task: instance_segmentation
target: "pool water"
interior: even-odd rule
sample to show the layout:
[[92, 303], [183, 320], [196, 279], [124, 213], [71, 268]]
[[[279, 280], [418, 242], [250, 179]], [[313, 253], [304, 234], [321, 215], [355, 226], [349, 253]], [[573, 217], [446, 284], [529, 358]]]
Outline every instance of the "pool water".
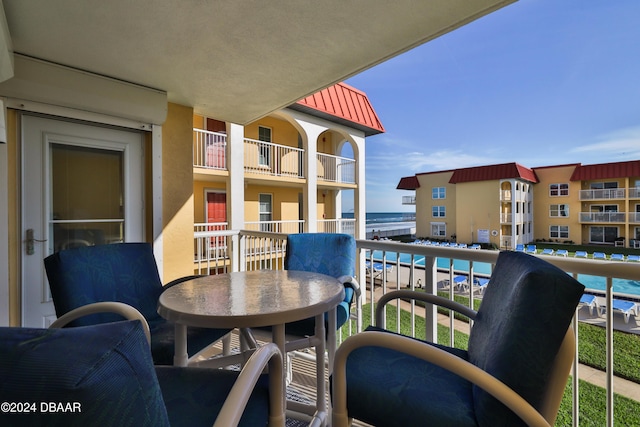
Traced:
[[[640, 296], [640, 282], [631, 280], [613, 278], [613, 292]], [[606, 292], [606, 278], [598, 276], [579, 274], [577, 279], [588, 289]], [[474, 274], [480, 274], [489, 276], [491, 273], [491, 264], [480, 262], [473, 262]], [[461, 272], [469, 272], [469, 262], [467, 261], [454, 259], [454, 270]], [[437, 258], [436, 262], [438, 269], [443, 269], [448, 270], [450, 262], [449, 258]], [[400, 263], [410, 263], [411, 259], [411, 254], [400, 254]], [[414, 263], [418, 266], [425, 266], [424, 258], [416, 254]], [[396, 253], [386, 253], [386, 261], [396, 263]], [[373, 256], [375, 260], [382, 260], [382, 252], [378, 251], [374, 251]]]

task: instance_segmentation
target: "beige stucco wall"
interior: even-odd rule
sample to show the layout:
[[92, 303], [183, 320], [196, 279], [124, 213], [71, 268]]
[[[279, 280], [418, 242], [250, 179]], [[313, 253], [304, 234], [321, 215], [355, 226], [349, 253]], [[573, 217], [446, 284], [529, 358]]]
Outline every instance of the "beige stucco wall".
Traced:
[[272, 117], [266, 117], [245, 126], [244, 131], [244, 137], [251, 139], [258, 140], [258, 126], [272, 128], [272, 143], [294, 147], [298, 147], [298, 133], [294, 126], [287, 121]]
[[162, 162], [163, 178], [162, 182], [163, 216], [163, 281], [167, 282], [179, 277], [193, 274], [193, 219], [194, 221], [192, 140], [193, 128], [193, 112], [192, 108], [169, 103], [167, 117], [162, 129]]
[[[456, 232], [456, 185], [448, 183], [452, 175], [451, 171], [431, 173], [417, 175], [420, 186], [416, 191], [416, 236], [422, 238], [437, 238], [431, 235], [431, 222], [446, 222], [447, 235], [438, 238], [445, 239], [450, 239], [450, 236]], [[434, 187], [445, 187], [446, 195], [446, 199], [432, 199], [432, 191]], [[432, 206], [445, 206], [446, 213], [446, 217], [436, 218], [432, 217]]]
[[489, 237], [491, 243], [499, 245], [499, 241], [500, 235], [494, 236], [490, 233], [494, 230], [500, 231], [500, 182], [496, 180], [492, 181], [481, 181], [456, 184], [457, 189], [456, 194], [456, 201], [458, 212], [456, 229], [459, 242], [469, 243], [478, 241], [477, 229], [488, 229], [490, 234]]
[[[577, 244], [586, 243], [583, 239], [582, 230], [583, 226], [579, 223], [579, 218], [582, 207], [579, 198], [580, 182], [573, 182], [569, 180], [575, 169], [575, 165], [567, 165], [563, 166], [542, 168], [536, 168], [536, 172], [539, 182], [533, 186], [534, 202], [534, 239], [550, 239], [550, 233], [549, 229], [551, 225], [565, 226], [569, 227], [569, 239], [558, 239], [561, 243], [565, 240], [570, 240]], [[550, 204], [565, 204], [569, 205], [569, 217], [550, 217]], [[569, 184], [569, 196], [550, 196], [550, 184], [563, 184], [565, 183]], [[584, 226], [586, 233], [586, 240], [588, 240], [588, 227]]]
[[298, 194], [303, 190], [299, 188], [283, 187], [276, 186], [248, 185], [245, 191], [245, 221], [250, 222], [259, 221], [259, 194], [263, 193], [272, 195], [272, 213], [273, 220], [298, 220]]

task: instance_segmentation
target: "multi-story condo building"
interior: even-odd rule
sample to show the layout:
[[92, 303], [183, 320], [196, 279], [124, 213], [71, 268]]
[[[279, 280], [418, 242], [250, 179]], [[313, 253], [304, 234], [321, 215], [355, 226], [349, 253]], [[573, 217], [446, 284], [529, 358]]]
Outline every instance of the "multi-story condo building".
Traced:
[[530, 168], [514, 163], [491, 165], [417, 174], [400, 180], [397, 189], [415, 190], [415, 198], [404, 199], [416, 205], [416, 235], [427, 238], [487, 243], [503, 248], [513, 248], [517, 245], [538, 241], [640, 247], [640, 160], [590, 165], [570, 164]]
[[[364, 238], [365, 213], [364, 204], [364, 147], [365, 137], [381, 133], [384, 129], [365, 93], [340, 82], [288, 107], [242, 127], [242, 144], [228, 144], [228, 124], [200, 114], [194, 113], [193, 171], [194, 175], [194, 224], [205, 230], [217, 230], [229, 228], [288, 233], [324, 231], [343, 232]], [[355, 216], [349, 219], [341, 219], [343, 190], [352, 190]]]

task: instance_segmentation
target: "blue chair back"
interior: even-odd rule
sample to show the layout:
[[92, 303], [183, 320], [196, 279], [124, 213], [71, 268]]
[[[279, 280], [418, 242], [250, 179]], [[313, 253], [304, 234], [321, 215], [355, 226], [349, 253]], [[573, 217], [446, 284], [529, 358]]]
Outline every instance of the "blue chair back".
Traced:
[[30, 414], [0, 411], [0, 425], [85, 426], [89, 425], [112, 426], [134, 425], [139, 426], [169, 426], [168, 417], [162, 394], [154, 368], [148, 344], [139, 321], [124, 321], [86, 327], [58, 329], [14, 328], [0, 327], [0, 402], [32, 403], [37, 406]]
[[[106, 301], [117, 301], [131, 305], [141, 312], [151, 327], [164, 321], [157, 313], [157, 301], [163, 289], [150, 243], [121, 243], [95, 246], [79, 247], [57, 252], [45, 258], [44, 262], [57, 316], [59, 317], [71, 310], [90, 303]], [[72, 326], [88, 325], [121, 320], [119, 316], [111, 314], [97, 314], [78, 319]]]
[[[337, 278], [344, 276], [354, 277], [355, 273], [356, 249], [355, 239], [351, 235], [336, 233], [302, 233], [288, 235], [284, 264], [285, 270], [294, 270], [312, 272], [324, 274]], [[343, 301], [337, 308], [337, 324], [339, 328], [348, 320], [350, 313], [350, 306], [354, 299], [354, 290], [346, 283], [345, 288], [345, 297]]]
[[[468, 350], [469, 361], [503, 382], [510, 387], [536, 408], [540, 409], [554, 361], [584, 290], [584, 286], [560, 269], [536, 257], [519, 252], [505, 251], [500, 254], [481, 304], [469, 339]], [[514, 426], [523, 424], [519, 418], [481, 388], [474, 386], [473, 393], [475, 415], [479, 425], [495, 425]]]

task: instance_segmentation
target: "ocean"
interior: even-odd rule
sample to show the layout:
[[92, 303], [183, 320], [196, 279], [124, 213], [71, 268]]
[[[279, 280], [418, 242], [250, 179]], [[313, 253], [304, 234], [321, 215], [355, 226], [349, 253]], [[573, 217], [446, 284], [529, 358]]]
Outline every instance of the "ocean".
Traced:
[[[367, 238], [373, 238], [375, 234], [380, 237], [389, 237], [397, 235], [415, 234], [415, 213], [411, 212], [374, 212], [366, 214], [366, 228]], [[354, 218], [353, 212], [343, 213], [343, 218]]]

